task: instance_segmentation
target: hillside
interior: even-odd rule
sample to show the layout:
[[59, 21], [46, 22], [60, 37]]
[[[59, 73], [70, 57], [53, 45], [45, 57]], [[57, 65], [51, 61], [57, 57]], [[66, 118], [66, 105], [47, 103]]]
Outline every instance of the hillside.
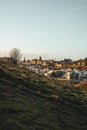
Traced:
[[18, 67], [14, 65], [5, 64], [1, 62], [0, 63], [0, 130], [87, 130], [87, 92], [75, 87], [71, 84], [66, 81], [57, 81], [53, 79], [47, 78], [41, 75], [37, 74], [34, 73], [23, 68]]

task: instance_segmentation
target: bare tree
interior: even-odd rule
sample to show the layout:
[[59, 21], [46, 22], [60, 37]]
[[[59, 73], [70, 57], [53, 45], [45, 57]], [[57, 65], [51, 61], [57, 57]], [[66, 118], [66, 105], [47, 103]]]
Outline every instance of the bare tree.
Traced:
[[20, 49], [16, 48], [14, 48], [10, 51], [10, 55], [9, 53], [11, 60], [11, 62], [15, 64], [17, 64], [19, 60], [20, 60], [22, 55], [21, 56], [21, 52]]

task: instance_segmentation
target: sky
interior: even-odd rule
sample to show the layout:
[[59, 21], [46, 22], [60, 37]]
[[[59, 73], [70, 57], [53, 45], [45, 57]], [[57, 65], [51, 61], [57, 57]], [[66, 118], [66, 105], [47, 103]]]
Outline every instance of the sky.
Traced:
[[22, 56], [28, 58], [26, 59], [33, 58], [37, 58], [40, 56], [45, 59], [56, 59], [58, 60], [66, 58], [70, 58], [74, 60], [75, 60], [87, 57], [87, 0], [0, 0], [0, 56], [4, 56], [6, 51], [6, 55], [8, 55], [10, 50], [14, 48], [18, 48], [21, 50]]

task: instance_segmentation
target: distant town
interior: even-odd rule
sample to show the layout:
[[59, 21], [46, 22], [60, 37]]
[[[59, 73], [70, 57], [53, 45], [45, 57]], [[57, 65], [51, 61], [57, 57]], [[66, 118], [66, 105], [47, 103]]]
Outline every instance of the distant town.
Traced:
[[[30, 59], [27, 60], [24, 56], [24, 59], [22, 60], [18, 60], [17, 63], [20, 67], [24, 67], [29, 70], [34, 71], [32, 72], [38, 73], [45, 76], [60, 80], [74, 80], [78, 82], [87, 80], [87, 58], [78, 60], [76, 61], [72, 61], [72, 59], [66, 59], [58, 61], [52, 59], [50, 60], [43, 60], [43, 59], [41, 56], [37, 59], [28, 60]], [[6, 62], [7, 63], [11, 63], [11, 58], [9, 57], [0, 57], [0, 61]]]

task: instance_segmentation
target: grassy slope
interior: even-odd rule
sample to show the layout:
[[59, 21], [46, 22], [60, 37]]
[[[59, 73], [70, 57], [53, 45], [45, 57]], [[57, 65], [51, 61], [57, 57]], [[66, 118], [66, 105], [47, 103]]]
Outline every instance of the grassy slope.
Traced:
[[56, 81], [31, 72], [19, 67], [6, 65], [2, 63], [0, 63], [0, 130], [51, 130], [87, 130], [87, 92], [83, 91], [78, 88], [76, 88], [68, 83], [64, 81]]

